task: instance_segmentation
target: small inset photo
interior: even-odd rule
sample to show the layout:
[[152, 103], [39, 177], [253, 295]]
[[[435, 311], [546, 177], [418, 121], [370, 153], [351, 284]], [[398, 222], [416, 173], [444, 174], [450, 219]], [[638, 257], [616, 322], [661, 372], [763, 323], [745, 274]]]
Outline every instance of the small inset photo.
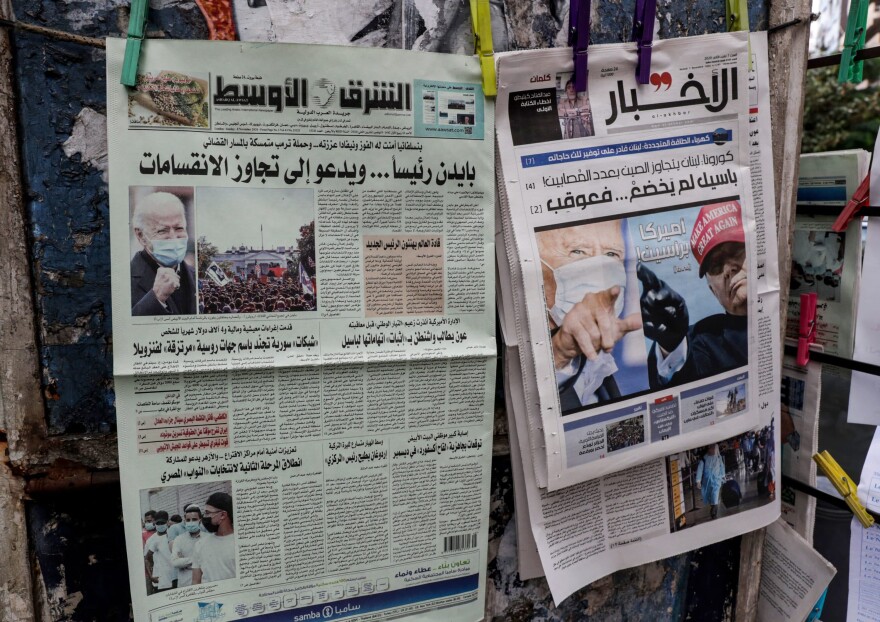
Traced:
[[645, 440], [644, 418], [642, 414], [634, 417], [606, 425], [607, 443], [608, 453], [642, 444]]
[[776, 498], [776, 455], [773, 424], [744, 433], [717, 443], [667, 456], [668, 486], [671, 530], [677, 531], [738, 514], [770, 503]]
[[741, 384], [729, 387], [717, 392], [714, 396], [716, 411], [716, 416], [719, 418], [745, 411], [747, 406], [746, 401], [746, 389], [745, 382]]
[[189, 75], [173, 71], [164, 70], [157, 73], [138, 74], [135, 88], [129, 91], [128, 116], [130, 126], [154, 127], [159, 126], [205, 128], [210, 127], [208, 96], [208, 80], [206, 75]]
[[231, 481], [223, 481], [144, 489], [140, 491], [145, 582], [148, 595], [188, 586], [236, 578], [236, 549], [233, 502]]
[[589, 98], [587, 92], [576, 92], [573, 73], [558, 73], [556, 77], [556, 89], [557, 109], [560, 127], [562, 134], [562, 139], [568, 139], [589, 137], [594, 135], [593, 118]]
[[129, 188], [131, 308], [131, 316], [191, 315], [196, 313], [195, 245], [193, 234], [193, 203], [194, 189], [190, 187], [133, 186]]
[[305, 189], [197, 188], [196, 209], [198, 220], [198, 309], [200, 314], [230, 314], [317, 311], [317, 297], [314, 190]]

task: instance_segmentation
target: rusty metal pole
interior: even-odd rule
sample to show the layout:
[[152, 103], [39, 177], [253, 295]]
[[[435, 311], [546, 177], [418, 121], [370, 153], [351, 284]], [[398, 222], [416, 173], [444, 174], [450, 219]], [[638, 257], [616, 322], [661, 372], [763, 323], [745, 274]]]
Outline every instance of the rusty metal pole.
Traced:
[[[21, 423], [36, 410], [41, 411], [43, 406], [38, 379], [38, 359], [35, 344], [35, 328], [27, 248], [25, 219], [17, 137], [13, 57], [9, 28], [0, 28], [0, 117], [7, 121], [0, 124], [0, 250], [0, 336], [0, 523], [5, 526], [0, 532], [0, 549], [3, 553], [3, 561], [0, 565], [0, 622], [29, 622], [35, 619], [24, 504], [25, 480], [12, 470], [8, 443], [14, 445], [23, 431]], [[0, 0], [0, 18], [13, 19], [10, 0]]]

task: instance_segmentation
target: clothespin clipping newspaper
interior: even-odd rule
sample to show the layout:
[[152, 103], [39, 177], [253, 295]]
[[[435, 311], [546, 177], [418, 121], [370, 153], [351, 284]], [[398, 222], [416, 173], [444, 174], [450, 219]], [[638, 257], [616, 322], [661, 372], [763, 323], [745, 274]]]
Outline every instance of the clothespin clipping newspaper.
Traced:
[[483, 90], [485, 96], [496, 96], [496, 77], [491, 25], [491, 18], [489, 0], [470, 0], [470, 5], [475, 45], [475, 51], [480, 61], [483, 79]]
[[650, 71], [651, 57], [656, 11], [656, 0], [637, 0], [635, 10], [632, 33], [632, 39], [637, 42], [637, 54], [636, 79], [639, 84], [648, 84], [650, 79]]
[[141, 49], [145, 35], [148, 9], [148, 0], [132, 0], [130, 14], [128, 32], [122, 70], [121, 83], [126, 86], [134, 87], [136, 83], [137, 71]]
[[817, 292], [801, 293], [800, 298], [799, 329], [796, 362], [798, 366], [805, 367], [810, 360], [809, 347], [815, 340], [816, 332]]
[[855, 60], [856, 54], [865, 47], [868, 7], [871, 0], [851, 0], [847, 21], [845, 36], [838, 76], [838, 81], [841, 85], [847, 82], [857, 84], [863, 80], [863, 62]]
[[865, 528], [871, 527], [874, 523], [874, 519], [866, 510], [859, 500], [857, 494], [857, 486], [827, 451], [814, 454], [813, 459], [845, 501], [854, 514]]
[[591, 8], [591, 0], [571, 0], [570, 7], [570, 29], [569, 38], [573, 51], [574, 75], [574, 83], [576, 92], [586, 92], [588, 83], [588, 50], [590, 34]]
[[[728, 32], [739, 31], [750, 31], [747, 0], [726, 0], [726, 11], [728, 28]], [[748, 60], [748, 69], [752, 70], [751, 48], [749, 43]]]
[[832, 230], [839, 233], [845, 231], [849, 224], [858, 214], [862, 208], [867, 205], [869, 201], [870, 179], [870, 173], [862, 181], [833, 224]]

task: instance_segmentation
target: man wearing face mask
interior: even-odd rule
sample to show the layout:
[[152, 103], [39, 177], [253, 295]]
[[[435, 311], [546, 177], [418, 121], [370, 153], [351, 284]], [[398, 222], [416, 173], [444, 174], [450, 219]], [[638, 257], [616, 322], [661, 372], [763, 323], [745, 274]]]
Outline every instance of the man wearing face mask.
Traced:
[[741, 205], [735, 201], [704, 206], [699, 212], [690, 237], [691, 252], [699, 265], [699, 276], [705, 279], [708, 287], [725, 312], [709, 316], [690, 326], [686, 301], [642, 263], [636, 272], [643, 286], [641, 305], [645, 336], [655, 341], [648, 356], [649, 381], [652, 388], [680, 385], [744, 366], [748, 363], [747, 309], [748, 299], [747, 263]]
[[132, 316], [138, 316], [194, 314], [196, 310], [196, 282], [193, 269], [183, 261], [187, 253], [188, 237], [184, 205], [177, 196], [166, 192], [155, 192], [139, 200], [135, 206], [132, 218], [132, 227], [135, 235], [142, 247], [131, 260], [131, 282]]
[[[142, 533], [142, 546], [146, 546], [147, 541], [155, 534], [155, 516], [156, 512], [153, 510], [148, 510], [144, 515]], [[150, 571], [147, 567], [145, 562], [145, 574], [147, 594], [149, 595], [155, 592]]]
[[613, 375], [618, 369], [610, 351], [627, 333], [641, 329], [642, 323], [638, 313], [621, 318], [626, 280], [624, 261], [625, 248], [620, 221], [609, 221], [540, 231], [535, 235], [543, 267], [544, 292], [551, 324], [551, 340], [557, 386], [563, 412], [619, 398], [620, 392]]
[[172, 563], [177, 570], [178, 576], [177, 587], [184, 587], [192, 584], [192, 560], [196, 545], [200, 541], [202, 524], [202, 513], [199, 506], [194, 504], [186, 507], [182, 524], [185, 532], [173, 540], [172, 547]]
[[235, 545], [232, 498], [228, 493], [216, 492], [209, 496], [205, 504], [202, 522], [209, 533], [201, 536], [194, 549], [192, 560], [192, 584], [207, 583], [236, 577]]
[[171, 562], [171, 543], [167, 535], [168, 525], [168, 513], [164, 511], [158, 511], [155, 518], [156, 532], [147, 542], [144, 551], [146, 565], [152, 581], [156, 587], [156, 591], [159, 592], [176, 587], [176, 570]]

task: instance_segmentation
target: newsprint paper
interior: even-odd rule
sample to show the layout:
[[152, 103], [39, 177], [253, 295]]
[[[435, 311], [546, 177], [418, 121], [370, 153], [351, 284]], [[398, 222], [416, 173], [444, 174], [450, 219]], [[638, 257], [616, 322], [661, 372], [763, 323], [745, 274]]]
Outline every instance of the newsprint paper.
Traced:
[[539, 485], [553, 491], [673, 453], [722, 440], [758, 427], [778, 399], [778, 288], [775, 229], [764, 215], [773, 216], [772, 177], [753, 179], [750, 166], [770, 157], [749, 117], [757, 117], [759, 84], [768, 74], [749, 71], [746, 33], [724, 34], [657, 42], [652, 53], [652, 85], [635, 84], [635, 45], [594, 46], [589, 53], [589, 93], [574, 92], [570, 50], [512, 53], [499, 59], [498, 136], [501, 167], [500, 208], [529, 421], [528, 436]]
[[[517, 521], [530, 523], [542, 568], [537, 568], [532, 555], [520, 557], [520, 570], [529, 576], [545, 573], [556, 604], [580, 588], [612, 572], [664, 558], [766, 526], [781, 516], [778, 477], [780, 470], [780, 418], [779, 388], [778, 278], [771, 154], [766, 34], [752, 33], [753, 70], [748, 73], [747, 165], [751, 170], [751, 187], [739, 188], [745, 197], [751, 188], [753, 200], [752, 226], [762, 235], [745, 236], [749, 255], [754, 257], [748, 266], [750, 303], [749, 312], [758, 327], [749, 336], [750, 349], [765, 339], [767, 352], [758, 359], [760, 375], [753, 384], [760, 402], [746, 404], [758, 412], [757, 424], [743, 431], [721, 434], [718, 425], [706, 426], [713, 437], [686, 435], [694, 444], [674, 450], [668, 440], [655, 443], [669, 452], [621, 470], [555, 490], [541, 484], [538, 461], [546, 455], [541, 444], [535, 445], [535, 435], [540, 438], [542, 421], [535, 421], [536, 402], [528, 395], [530, 375], [523, 368], [532, 361], [524, 353], [532, 344], [512, 339], [515, 326], [524, 324], [515, 286], [497, 288], [500, 315], [505, 338], [504, 371], [507, 404], [517, 435], [522, 462], [515, 481], [524, 483], [527, 505], [517, 504]], [[719, 54], [732, 39], [738, 50], [737, 34], [656, 43], [652, 67], [662, 72], [673, 57], [696, 68], [701, 50]], [[543, 51], [520, 54], [524, 74], [541, 78], [571, 70], [570, 53]], [[503, 204], [499, 206], [496, 228], [499, 279], [513, 281], [530, 269], [530, 261], [509, 261], [500, 247], [508, 244]], [[632, 46], [609, 46], [618, 54], [615, 62], [626, 89], [635, 89]], [[718, 418], [740, 415], [720, 412], [739, 408], [740, 388], [713, 393]], [[637, 220], [604, 233], [600, 240], [608, 241], [616, 234], [630, 240], [652, 221]], [[604, 45], [591, 48], [590, 89], [601, 67], [610, 66], [604, 57], [592, 62]], [[499, 98], [516, 96], [505, 71], [506, 56], [501, 61]], [[693, 299], [707, 284], [696, 277], [681, 290], [687, 301]], [[599, 445], [611, 438], [618, 426], [612, 421], [595, 436]], [[686, 273], [698, 270], [686, 257], [673, 262]], [[621, 192], [650, 182], [632, 182], [613, 186]], [[677, 242], [690, 253], [690, 227], [685, 219], [688, 236]], [[596, 184], [585, 184], [578, 194], [596, 193]], [[581, 173], [593, 175], [594, 165], [581, 164]], [[626, 449], [626, 438], [616, 451], [632, 453], [640, 448]], [[680, 168], [689, 156], [682, 155], [674, 161]], [[681, 131], [677, 125], [662, 130], [672, 134]], [[568, 183], [568, 172], [552, 176]], [[674, 232], [677, 216], [663, 232]], [[510, 200], [511, 221], [519, 219]], [[652, 215], [657, 219], [669, 210], [662, 208]], [[623, 253], [638, 254], [628, 243]], [[673, 388], [673, 401], [684, 390]], [[580, 415], [563, 415], [562, 423]], [[676, 244], [674, 234], [664, 246]], [[524, 70], [527, 58], [534, 70]], [[661, 268], [651, 260], [651, 272]], [[748, 72], [745, 62], [736, 69]], [[638, 135], [648, 141], [648, 130]], [[755, 399], [747, 390], [745, 400]], [[694, 173], [694, 182], [704, 174]]]
[[477, 59], [388, 50], [208, 42], [145, 42], [135, 89], [119, 85], [124, 41], [108, 40], [108, 78], [114, 344], [120, 463], [134, 619], [155, 622], [241, 619], [292, 622], [389, 618], [478, 620], [483, 617], [495, 362], [493, 264], [493, 108], [484, 98]]

